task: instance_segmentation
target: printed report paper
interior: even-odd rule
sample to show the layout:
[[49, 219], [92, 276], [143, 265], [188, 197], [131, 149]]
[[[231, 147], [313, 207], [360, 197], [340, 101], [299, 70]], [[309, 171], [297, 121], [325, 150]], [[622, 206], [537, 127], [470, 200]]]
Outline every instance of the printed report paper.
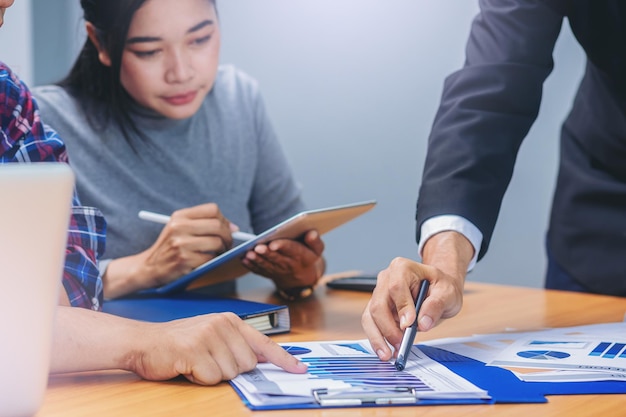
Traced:
[[237, 377], [230, 382], [252, 406], [282, 405], [314, 403], [313, 390], [322, 389], [341, 392], [362, 392], [366, 391], [391, 392], [399, 388], [412, 388], [417, 399], [482, 399], [489, 398], [488, 393], [431, 359], [414, 346], [404, 371], [397, 371], [392, 361], [384, 363], [374, 354], [368, 340], [351, 340], [347, 341], [298, 342], [281, 345], [289, 352], [308, 364], [307, 374], [290, 374], [271, 364], [266, 363], [260, 364], [253, 370]]
[[509, 331], [504, 333], [482, 334], [468, 337], [450, 338], [428, 341], [423, 343], [477, 360], [490, 365], [511, 368], [518, 378], [525, 381], [550, 382], [598, 381], [613, 380], [626, 380], [626, 372], [620, 370], [626, 367], [626, 346], [624, 341], [626, 333], [626, 322], [616, 322], [521, 332]]
[[615, 337], [589, 338], [571, 336], [549, 335], [536, 335], [518, 340], [505, 349], [491, 361], [489, 365], [502, 366], [536, 368], [548, 368], [558, 370], [580, 370], [612, 372], [626, 374], [626, 339], [619, 339]]

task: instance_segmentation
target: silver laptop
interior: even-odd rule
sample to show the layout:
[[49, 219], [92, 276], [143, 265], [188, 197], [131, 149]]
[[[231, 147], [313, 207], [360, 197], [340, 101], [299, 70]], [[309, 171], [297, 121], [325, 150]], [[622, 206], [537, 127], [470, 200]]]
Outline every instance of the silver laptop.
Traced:
[[74, 175], [66, 163], [9, 163], [0, 165], [0, 298], [0, 416], [7, 417], [34, 415], [41, 405], [47, 385], [51, 347], [53, 323], [61, 285], [74, 181]]

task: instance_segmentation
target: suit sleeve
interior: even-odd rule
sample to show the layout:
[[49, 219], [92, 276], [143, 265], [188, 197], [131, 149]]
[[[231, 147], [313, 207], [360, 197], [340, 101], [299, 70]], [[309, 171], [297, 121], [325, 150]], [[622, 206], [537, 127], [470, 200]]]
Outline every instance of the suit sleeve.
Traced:
[[552, 53], [562, 25], [564, 2], [541, 0], [480, 0], [480, 12], [473, 22], [466, 48], [466, 60], [462, 69], [450, 75], [445, 81], [440, 106], [436, 115], [428, 142], [428, 149], [418, 201], [416, 235], [419, 242], [421, 225], [427, 219], [437, 215], [450, 214], [462, 216], [477, 226], [484, 235], [478, 259], [485, 255], [491, 238], [503, 196], [510, 181], [519, 147], [536, 118], [541, 100], [543, 83], [553, 68]]

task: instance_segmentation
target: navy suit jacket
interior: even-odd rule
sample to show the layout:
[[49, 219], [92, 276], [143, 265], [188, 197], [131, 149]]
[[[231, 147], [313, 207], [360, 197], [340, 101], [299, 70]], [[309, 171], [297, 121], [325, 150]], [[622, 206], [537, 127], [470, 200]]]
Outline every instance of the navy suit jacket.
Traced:
[[543, 83], [553, 68], [552, 53], [563, 22], [567, 21], [587, 56], [586, 70], [569, 115], [562, 125], [559, 169], [548, 234], [549, 247], [557, 262], [573, 277], [593, 292], [626, 296], [626, 0], [481, 0], [479, 14], [473, 23], [466, 50], [466, 61], [463, 68], [446, 78], [441, 103], [433, 125], [417, 207], [417, 240], [424, 220], [439, 214], [455, 214], [465, 217], [480, 229], [484, 237], [479, 258], [487, 251], [503, 197], [510, 180], [519, 148], [537, 115], [541, 100]]

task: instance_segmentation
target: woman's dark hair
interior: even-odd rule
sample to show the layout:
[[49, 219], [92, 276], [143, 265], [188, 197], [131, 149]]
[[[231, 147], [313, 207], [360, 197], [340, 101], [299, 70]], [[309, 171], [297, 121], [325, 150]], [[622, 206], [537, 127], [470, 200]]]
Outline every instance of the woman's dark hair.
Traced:
[[[95, 27], [97, 40], [108, 53], [111, 61], [111, 66], [106, 66], [101, 63], [98, 57], [98, 50], [88, 36], [69, 74], [57, 84], [66, 89], [81, 100], [89, 123], [95, 130], [103, 130], [111, 120], [117, 123], [127, 140], [131, 132], [142, 136], [130, 116], [132, 100], [121, 85], [120, 76], [122, 55], [125, 47], [125, 43], [133, 16], [146, 0], [80, 0], [84, 19]], [[216, 0], [210, 0], [214, 7]]]
[[98, 57], [98, 50], [88, 36], [82, 49], [68, 75], [58, 83], [80, 99], [84, 107], [88, 122], [95, 130], [102, 130], [113, 119], [120, 127], [125, 137], [132, 131], [139, 133], [129, 114], [132, 101], [121, 85], [120, 78], [121, 61], [126, 39], [132, 18], [137, 10], [143, 5], [146, 0], [81, 0], [84, 20], [94, 25], [96, 32], [96, 36], [102, 48], [107, 50], [111, 60], [111, 66], [106, 66], [101, 63]]

